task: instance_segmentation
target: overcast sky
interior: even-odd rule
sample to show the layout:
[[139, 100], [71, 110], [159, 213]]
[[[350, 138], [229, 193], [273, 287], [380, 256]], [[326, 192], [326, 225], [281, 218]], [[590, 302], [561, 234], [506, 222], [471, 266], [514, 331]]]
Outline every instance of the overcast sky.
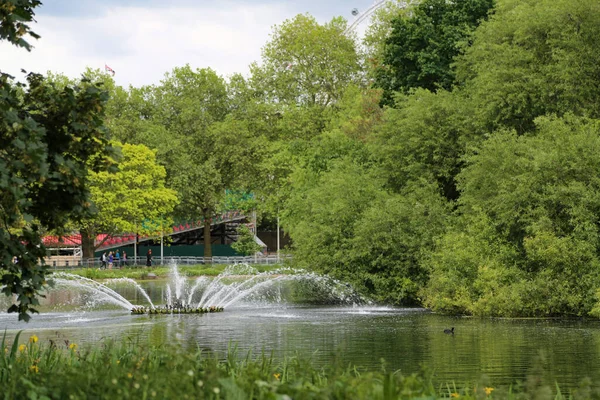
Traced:
[[77, 78], [87, 66], [103, 69], [105, 64], [117, 72], [114, 77], [117, 84], [138, 86], [159, 83], [165, 72], [188, 63], [194, 68], [211, 67], [224, 77], [238, 71], [247, 75], [249, 63], [260, 60], [261, 48], [267, 41], [273, 26], [300, 13], [310, 13], [320, 22], [325, 22], [336, 16], [342, 16], [352, 22], [354, 18], [351, 13], [353, 9], [366, 10], [373, 4], [373, 0], [180, 0], [43, 0], [43, 5], [36, 9], [36, 23], [32, 24], [33, 31], [41, 35], [41, 40], [29, 40], [35, 47], [31, 52], [0, 42], [0, 70], [22, 78], [21, 69], [33, 72], [59, 72]]

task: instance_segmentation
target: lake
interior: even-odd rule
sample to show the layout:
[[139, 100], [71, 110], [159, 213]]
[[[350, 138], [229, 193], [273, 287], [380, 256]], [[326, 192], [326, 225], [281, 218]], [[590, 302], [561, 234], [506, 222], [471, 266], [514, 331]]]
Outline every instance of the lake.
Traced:
[[[55, 290], [49, 294], [40, 315], [35, 315], [29, 323], [18, 322], [15, 314], [0, 313], [0, 326], [11, 338], [21, 329], [24, 337], [36, 334], [42, 342], [50, 340], [60, 343], [65, 340], [82, 345], [94, 343], [107, 339], [148, 341], [155, 344], [167, 342], [202, 348], [211, 353], [223, 354], [231, 344], [237, 345], [239, 354], [245, 355], [247, 351], [273, 353], [277, 359], [296, 355], [312, 359], [315, 365], [354, 364], [363, 369], [379, 369], [384, 359], [388, 370], [400, 370], [405, 374], [416, 372], [423, 366], [433, 372], [435, 383], [454, 382], [458, 385], [477, 382], [485, 375], [487, 385], [508, 385], [524, 379], [534, 366], [543, 366], [547, 378], [565, 388], [576, 387], [583, 377], [589, 376], [597, 385], [600, 381], [600, 322], [593, 320], [485, 319], [440, 316], [423, 309], [349, 305], [323, 306], [296, 304], [283, 298], [239, 302], [220, 313], [197, 315], [132, 315], [129, 311], [109, 306], [82, 308], [82, 297], [73, 290]], [[144, 288], [158, 303], [163, 295], [164, 282], [144, 282]], [[131, 288], [117, 285], [116, 290], [129, 300], [141, 303], [140, 295]], [[443, 333], [449, 327], [455, 327], [455, 335]], [[539, 362], [540, 354], [544, 354], [545, 362]]]

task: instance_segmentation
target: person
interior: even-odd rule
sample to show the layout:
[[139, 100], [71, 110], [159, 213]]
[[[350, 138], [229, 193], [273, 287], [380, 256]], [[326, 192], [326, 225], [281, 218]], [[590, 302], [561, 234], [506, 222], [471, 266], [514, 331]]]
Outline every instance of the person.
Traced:
[[101, 257], [101, 264], [100, 269], [104, 268], [105, 270], [107, 266], [107, 256], [106, 252], [104, 252]]
[[148, 267], [152, 266], [152, 252], [150, 248], [147, 253], [146, 267], [147, 266]]
[[123, 251], [122, 261], [125, 267], [129, 266], [127, 264], [127, 256], [126, 251]]
[[114, 259], [113, 252], [111, 251], [108, 256], [108, 269], [111, 270], [113, 266]]
[[121, 268], [121, 258], [118, 248], [115, 255], [115, 259], [116, 267]]

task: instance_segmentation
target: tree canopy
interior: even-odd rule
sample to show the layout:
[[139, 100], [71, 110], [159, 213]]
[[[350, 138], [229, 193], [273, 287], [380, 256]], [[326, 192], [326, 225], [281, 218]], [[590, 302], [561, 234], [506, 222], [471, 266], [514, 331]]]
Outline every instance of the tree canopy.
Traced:
[[112, 235], [128, 232], [149, 235], [153, 234], [159, 235], [167, 224], [177, 203], [177, 194], [174, 190], [165, 187], [166, 172], [164, 167], [157, 164], [155, 152], [143, 145], [121, 144], [115, 143], [114, 147], [121, 151], [116, 171], [110, 171], [90, 172], [89, 178], [90, 198], [95, 214], [91, 217], [82, 221], [78, 224], [82, 239], [83, 251], [83, 257], [92, 257], [95, 249], [94, 242], [97, 232]]
[[454, 59], [466, 46], [472, 33], [481, 21], [485, 19], [494, 4], [494, 0], [458, 0], [454, 1], [438, 0], [423, 0], [412, 6], [408, 12], [400, 12], [391, 23], [391, 31], [386, 38], [381, 62], [376, 65], [375, 78], [375, 85], [384, 89], [384, 104], [392, 104], [394, 92], [408, 93], [412, 88], [423, 88], [432, 91], [440, 89], [450, 90], [455, 83], [455, 72], [452, 66]]
[[[255, 207], [259, 222], [272, 228], [276, 219], [290, 238], [293, 264], [343, 279], [374, 300], [387, 303], [424, 305], [438, 312], [505, 316], [600, 315], [598, 218], [599, 86], [600, 4], [595, 0], [425, 0], [404, 6], [395, 0], [376, 14], [363, 48], [343, 17], [323, 23], [304, 13], [275, 26], [258, 62], [251, 65], [249, 77], [237, 73], [225, 79], [209, 68], [175, 67], [158, 85], [123, 88], [96, 71], [87, 71], [81, 83], [65, 83], [57, 76], [30, 75], [28, 85], [15, 85], [9, 77], [2, 76], [0, 175], [3, 227], [3, 282], [6, 293], [20, 293], [21, 313], [26, 311], [43, 283], [43, 268], [37, 266], [40, 229], [62, 229], [66, 220], [91, 223], [95, 230], [128, 230], [142, 217], [204, 217], [205, 256], [211, 256], [210, 218], [238, 193], [253, 193], [245, 207]], [[31, 19], [23, 18], [38, 3], [30, 0], [0, 33], [23, 47]], [[112, 157], [103, 122], [122, 149], [122, 158]], [[248, 232], [241, 232], [240, 248], [255, 243]], [[10, 264], [11, 255], [25, 256], [24, 264]], [[111, 97], [89, 81], [100, 81]], [[95, 203], [98, 216], [89, 216]], [[114, 162], [114, 171], [104, 171]]]
[[[61, 233], [68, 221], [84, 218], [89, 212], [87, 178], [88, 170], [100, 171], [108, 167], [106, 156], [111, 152], [104, 124], [104, 107], [108, 97], [106, 92], [98, 85], [86, 80], [75, 86], [58, 87], [40, 75], [31, 73], [27, 75], [27, 84], [15, 83], [10, 76], [0, 73], [0, 218], [2, 225], [0, 232], [0, 267], [2, 292], [8, 296], [16, 295], [16, 304], [11, 305], [8, 312], [19, 312], [19, 319], [29, 320], [29, 312], [36, 312], [37, 298], [46, 284], [46, 270], [42, 264], [46, 252], [41, 240], [42, 229], [51, 229]], [[25, 39], [28, 35], [37, 38], [27, 25], [33, 18], [33, 10], [40, 1], [9, 2], [0, 7], [0, 38], [27, 49], [31, 47]]]

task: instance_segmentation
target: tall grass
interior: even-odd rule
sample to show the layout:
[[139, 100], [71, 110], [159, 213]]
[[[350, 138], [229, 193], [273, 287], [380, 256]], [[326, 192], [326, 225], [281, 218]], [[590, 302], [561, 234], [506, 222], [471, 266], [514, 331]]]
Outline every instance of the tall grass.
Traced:
[[121, 399], [126, 398], [147, 399], [412, 399], [464, 398], [469, 399], [535, 399], [598, 398], [598, 393], [592, 390], [589, 382], [584, 382], [581, 389], [565, 395], [556, 387], [543, 384], [536, 377], [528, 378], [528, 383], [507, 388], [491, 388], [481, 384], [459, 388], [453, 385], [434, 387], [430, 374], [424, 372], [407, 375], [386, 370], [383, 365], [379, 371], [365, 371], [353, 366], [334, 365], [323, 368], [314, 367], [310, 359], [291, 356], [278, 363], [268, 354], [238, 356], [236, 347], [231, 347], [224, 359], [204, 353], [199, 349], [192, 351], [175, 346], [149, 347], [135, 339], [126, 339], [119, 343], [103, 342], [91, 347], [81, 347], [74, 343], [38, 343], [36, 336], [30, 337], [28, 342], [19, 344], [19, 334], [13, 343], [7, 343], [3, 337], [1, 346], [4, 350], [0, 358], [0, 397], [7, 399]]

